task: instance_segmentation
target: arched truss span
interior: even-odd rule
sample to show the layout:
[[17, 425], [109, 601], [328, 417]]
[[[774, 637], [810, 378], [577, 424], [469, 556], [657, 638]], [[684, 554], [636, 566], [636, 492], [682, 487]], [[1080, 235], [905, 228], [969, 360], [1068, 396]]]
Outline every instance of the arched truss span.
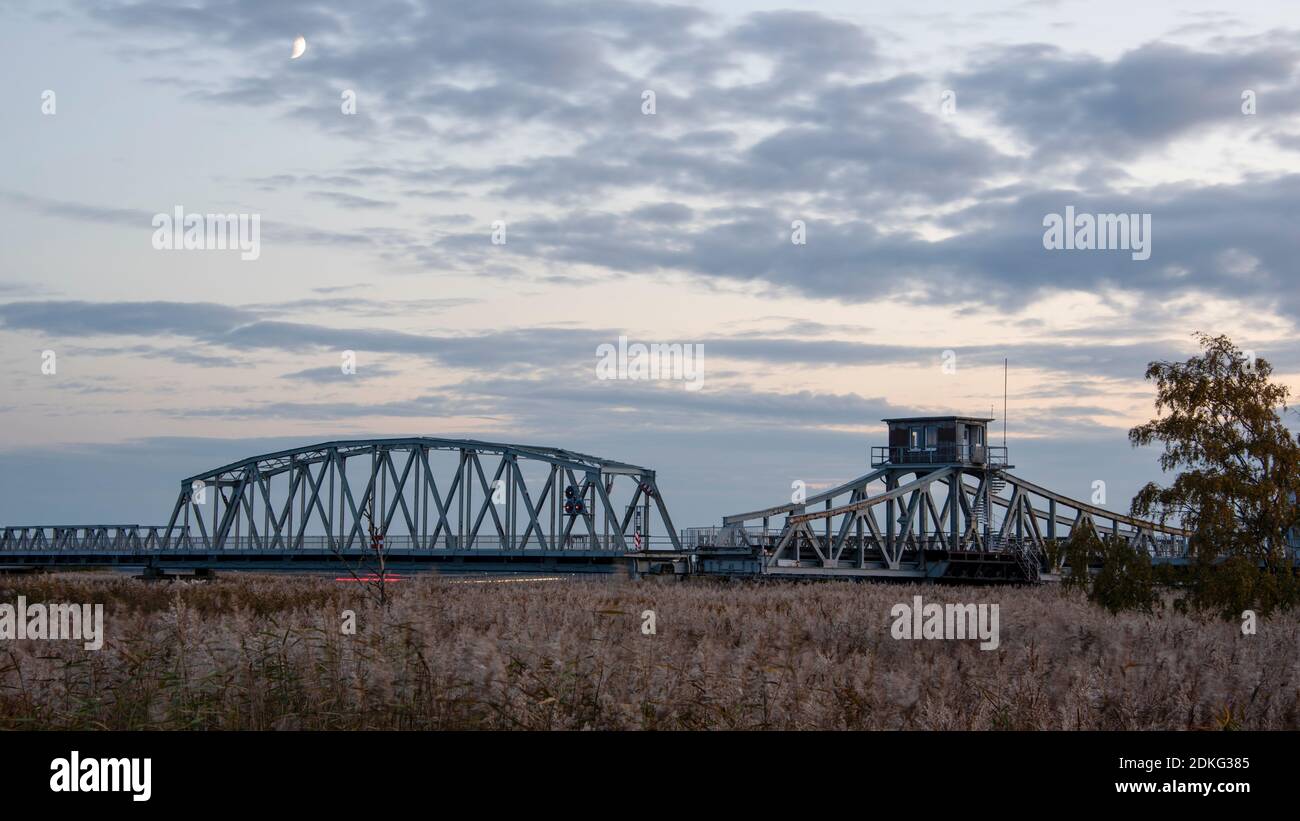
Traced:
[[419, 437], [336, 441], [248, 458], [185, 479], [161, 541], [168, 546], [279, 551], [311, 548], [348, 552], [371, 550], [371, 528], [382, 537], [385, 549], [451, 550], [627, 551], [635, 549], [639, 524], [642, 549], [654, 542], [680, 550], [680, 543], [652, 469], [557, 448], [454, 439]]

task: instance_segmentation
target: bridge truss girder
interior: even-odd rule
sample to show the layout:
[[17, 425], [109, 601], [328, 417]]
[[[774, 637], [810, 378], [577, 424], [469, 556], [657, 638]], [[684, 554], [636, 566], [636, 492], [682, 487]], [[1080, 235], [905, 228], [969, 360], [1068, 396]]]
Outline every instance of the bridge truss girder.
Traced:
[[[1123, 515], [1058, 494], [1005, 471], [965, 465], [934, 466], [885, 466], [797, 504], [789, 504], [724, 518], [722, 545], [760, 547], [765, 570], [812, 567], [821, 570], [914, 572], [925, 568], [928, 556], [940, 555], [949, 560], [1001, 558], [1017, 563], [1025, 576], [1037, 578], [1039, 571], [1059, 571], [1060, 567], [1048, 567], [1048, 544], [1084, 526], [1099, 536], [1117, 537], [1156, 556], [1186, 556], [1188, 534], [1181, 529]], [[785, 525], [775, 538], [767, 538], [769, 518], [785, 513]], [[756, 531], [745, 523], [762, 519], [762, 537], [755, 542]], [[884, 484], [883, 490], [871, 492], [872, 483]]]
[[[676, 550], [681, 546], [651, 469], [554, 448], [420, 437], [416, 438], [338, 441], [250, 458], [184, 479], [162, 540], [164, 546], [221, 550], [231, 548], [276, 551], [321, 547], [340, 553], [369, 550], [371, 524], [389, 548], [468, 550], [478, 549], [563, 551], [576, 548], [625, 552], [631, 549], [635, 514], [641, 510], [643, 543], [649, 545], [654, 518]], [[586, 505], [586, 515], [565, 515], [563, 493], [571, 485]], [[357, 460], [367, 463], [358, 477]]]

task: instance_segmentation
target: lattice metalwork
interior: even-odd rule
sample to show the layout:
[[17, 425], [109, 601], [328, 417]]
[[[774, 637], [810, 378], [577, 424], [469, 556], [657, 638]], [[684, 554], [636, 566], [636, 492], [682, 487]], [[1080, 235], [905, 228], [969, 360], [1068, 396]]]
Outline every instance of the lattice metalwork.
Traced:
[[100, 551], [109, 552], [212, 551], [365, 553], [376, 548], [376, 536], [385, 551], [516, 551], [560, 555], [576, 552], [630, 552], [639, 531], [644, 549], [681, 549], [678, 537], [652, 469], [557, 448], [465, 440], [421, 437], [336, 441], [252, 457], [185, 478], [166, 525], [10, 526], [0, 529], [0, 550], [27, 552]]
[[[953, 560], [976, 561], [1002, 557], [1016, 562], [1025, 578], [1037, 578], [1042, 571], [1060, 570], [1049, 566], [1049, 542], [1066, 539], [1076, 528], [1089, 528], [1099, 536], [1117, 537], [1159, 559], [1186, 557], [1189, 533], [1177, 527], [1141, 520], [1064, 496], [1027, 481], [1002, 468], [954, 465], [927, 467], [886, 465], [808, 499], [802, 504], [787, 504], [727, 517], [712, 546], [723, 549], [749, 547], [761, 553], [765, 572], [800, 571], [880, 571], [930, 575], [931, 568], [941, 573]], [[772, 518], [786, 516], [774, 529]]]

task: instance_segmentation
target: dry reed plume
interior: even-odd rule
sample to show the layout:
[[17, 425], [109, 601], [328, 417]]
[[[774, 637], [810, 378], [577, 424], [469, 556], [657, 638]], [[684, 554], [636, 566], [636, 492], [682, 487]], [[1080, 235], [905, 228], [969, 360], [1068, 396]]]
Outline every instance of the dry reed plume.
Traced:
[[[1239, 627], [1177, 613], [1112, 615], [1054, 587], [1019, 589], [851, 584], [664, 583], [610, 578], [518, 583], [458, 583], [432, 577], [397, 583], [387, 611], [370, 604], [357, 585], [316, 578], [229, 576], [208, 584], [152, 584], [106, 574], [0, 578], [0, 600], [102, 602], [105, 606], [105, 647], [96, 653], [73, 641], [0, 641], [0, 727], [71, 729], [812, 729], [1096, 729], [1295, 728], [1300, 725], [1300, 665], [1295, 614], [1261, 622], [1256, 636], [1242, 636]], [[890, 638], [890, 607], [919, 593], [932, 602], [996, 602], [1001, 604], [1001, 648], [985, 653], [972, 641], [901, 641]], [[656, 611], [658, 635], [642, 635], [640, 613]], [[357, 611], [357, 635], [340, 632], [344, 609]]]

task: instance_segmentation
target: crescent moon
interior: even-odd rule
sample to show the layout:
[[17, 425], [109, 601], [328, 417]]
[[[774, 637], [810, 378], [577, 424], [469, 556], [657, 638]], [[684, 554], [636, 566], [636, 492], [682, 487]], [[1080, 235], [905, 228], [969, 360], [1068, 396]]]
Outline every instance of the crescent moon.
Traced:
[[302, 35], [295, 38], [292, 45], [291, 59], [297, 59], [305, 53], [307, 46], [306, 40]]

